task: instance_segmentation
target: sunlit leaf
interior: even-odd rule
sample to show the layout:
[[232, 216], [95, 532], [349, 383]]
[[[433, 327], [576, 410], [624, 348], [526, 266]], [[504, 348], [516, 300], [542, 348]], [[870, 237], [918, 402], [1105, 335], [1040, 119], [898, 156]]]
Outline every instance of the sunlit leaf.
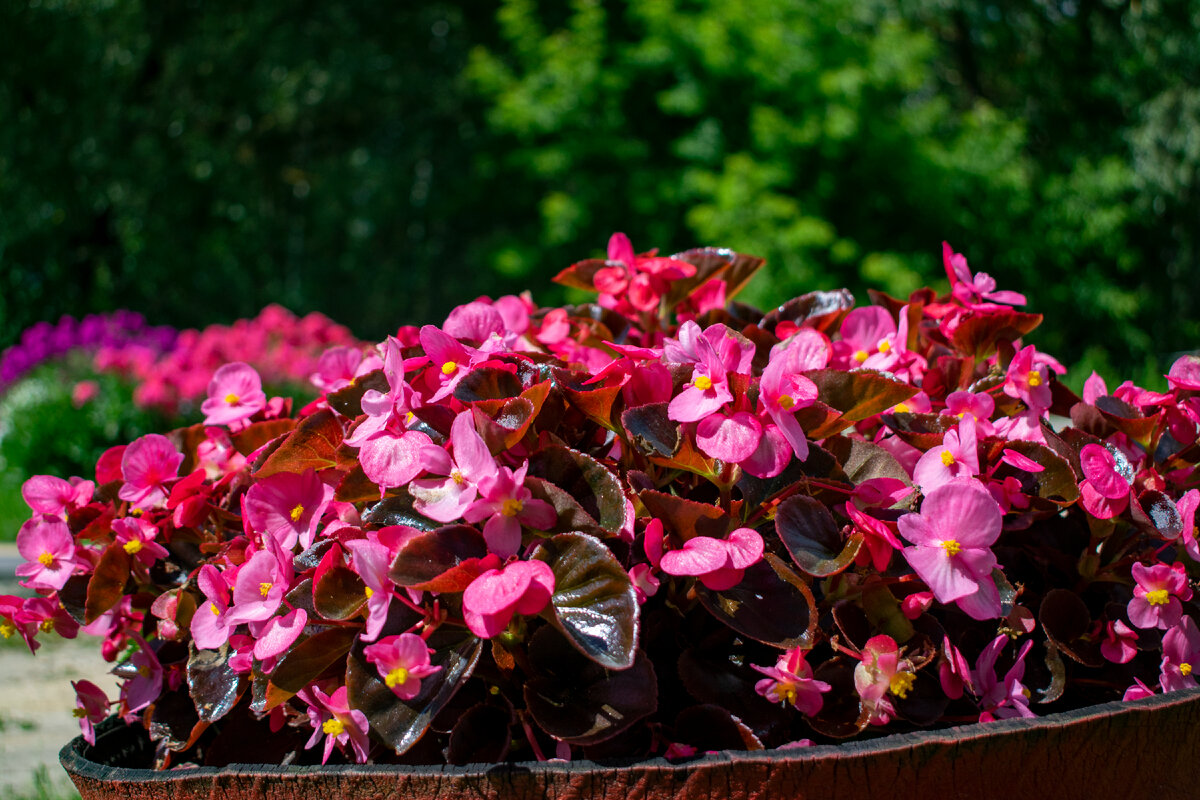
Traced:
[[328, 409], [322, 409], [301, 421], [297, 426], [255, 471], [255, 478], [259, 480], [283, 472], [300, 474], [309, 469], [318, 470], [350, 466], [338, 457], [338, 450], [345, 436], [341, 424], [334, 413]]
[[863, 541], [863, 533], [856, 531], [848, 537], [843, 536], [832, 515], [823, 503], [805, 495], [793, 495], [782, 502], [776, 511], [775, 524], [777, 533], [795, 563], [805, 572], [816, 577], [826, 577], [842, 571], [852, 563]]
[[578, 451], [559, 445], [548, 445], [541, 448], [530, 457], [528, 474], [548, 481], [569, 492], [598, 523], [604, 529], [610, 533], [618, 533], [625, 523], [626, 500], [620, 481], [614, 471], [606, 467], [595, 459]]
[[199, 720], [213, 722], [224, 717], [235, 704], [244, 685], [243, 676], [229, 667], [229, 659], [233, 652], [227, 642], [215, 650], [200, 650], [192, 642], [186, 668], [188, 691], [192, 698]]
[[85, 621], [89, 624], [114, 606], [121, 598], [130, 575], [131, 557], [120, 544], [112, 543], [105, 549], [88, 582], [87, 595], [84, 610]]

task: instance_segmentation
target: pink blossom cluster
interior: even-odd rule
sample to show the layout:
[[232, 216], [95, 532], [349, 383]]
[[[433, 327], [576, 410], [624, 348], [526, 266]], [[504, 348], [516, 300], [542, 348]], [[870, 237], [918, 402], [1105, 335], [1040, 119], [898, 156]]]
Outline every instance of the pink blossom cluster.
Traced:
[[765, 313], [727, 302], [762, 261], [723, 249], [640, 255], [617, 233], [606, 256], [568, 267], [557, 280], [599, 293], [598, 304], [543, 309], [524, 296], [478, 299], [454, 309], [442, 324], [402, 330], [369, 352], [335, 344], [308, 366], [323, 396], [302, 409], [267, 394], [251, 348], [205, 372], [201, 424], [109, 450], [90, 480], [36, 476], [23, 489], [33, 514], [18, 534], [22, 583], [35, 597], [0, 596], [0, 632], [36, 646], [41, 632], [96, 635], [123, 685], [113, 701], [88, 684], [76, 687], [84, 736], [109, 709], [155, 738], [158, 764], [212, 763], [266, 730], [296, 759], [359, 761], [685, 756], [717, 749], [783, 747], [844, 739], [876, 726], [920, 727], [1038, 715], [1104, 696], [1125, 699], [1199, 686], [1200, 631], [1191, 578], [1199, 573], [1200, 358], [1183, 357], [1171, 367], [1165, 393], [1089, 378], [1082, 398], [1057, 381], [1063, 366], [1023, 340], [1042, 318], [1016, 309], [1026, 302], [944, 247], [948, 293], [929, 289], [856, 307], [848, 292], [813, 292]]
[[[255, 318], [238, 320], [230, 325], [211, 325], [202, 330], [190, 329], [179, 331], [172, 347], [164, 351], [134, 343], [100, 347], [92, 361], [98, 371], [118, 374], [136, 381], [135, 402], [140, 406], [177, 414], [182, 405], [195, 403], [205, 396], [208, 383], [214, 371], [227, 362], [245, 362], [253, 365], [263, 381], [271, 385], [305, 386], [337, 359], [361, 361], [369, 348], [353, 336], [347, 328], [316, 312], [299, 317], [279, 305], [268, 305]], [[318, 390], [328, 388], [317, 377]]]

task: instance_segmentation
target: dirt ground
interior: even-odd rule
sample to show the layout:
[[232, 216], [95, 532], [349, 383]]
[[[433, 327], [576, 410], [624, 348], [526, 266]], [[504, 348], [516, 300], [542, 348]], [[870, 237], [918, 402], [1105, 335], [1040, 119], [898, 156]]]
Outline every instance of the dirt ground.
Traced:
[[[34, 776], [39, 767], [45, 767], [55, 788], [69, 786], [69, 780], [58, 762], [58, 750], [81, 732], [72, 712], [75, 706], [71, 680], [88, 679], [104, 689], [111, 699], [116, 696], [116, 681], [108, 672], [110, 666], [101, 659], [97, 639], [83, 635], [71, 642], [48, 635], [35, 656], [17, 637], [0, 641], [0, 765], [0, 798], [30, 796], [34, 787]], [[28, 595], [28, 591], [18, 586], [9, 567], [13, 559], [0, 552], [0, 594]]]

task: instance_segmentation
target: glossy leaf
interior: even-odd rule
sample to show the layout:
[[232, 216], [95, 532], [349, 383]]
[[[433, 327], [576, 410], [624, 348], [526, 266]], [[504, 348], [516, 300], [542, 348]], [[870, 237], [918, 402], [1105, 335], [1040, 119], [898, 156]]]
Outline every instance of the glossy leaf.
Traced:
[[772, 331], [781, 321], [789, 321], [798, 325], [805, 324], [828, 334], [833, 330], [847, 312], [854, 307], [855, 302], [852, 294], [846, 288], [834, 291], [818, 291], [805, 294], [790, 300], [767, 314], [761, 323], [764, 328]]
[[186, 669], [188, 689], [193, 701], [199, 719], [206, 722], [213, 722], [225, 716], [235, 704], [244, 686], [243, 677], [229, 666], [229, 659], [233, 652], [227, 643], [215, 650], [200, 650], [192, 642]]
[[952, 343], [958, 351], [980, 359], [992, 354], [1000, 341], [1016, 341], [1036, 328], [1042, 322], [1042, 315], [1019, 312], [1009, 309], [1000, 309], [983, 313], [968, 313], [960, 319], [952, 338]]
[[569, 492], [603, 529], [611, 533], [618, 533], [625, 523], [626, 499], [619, 480], [614, 472], [593, 458], [575, 450], [559, 445], [546, 445], [530, 457], [528, 474], [544, 479]]
[[552, 371], [555, 386], [572, 406], [576, 408], [592, 420], [609, 429], [613, 428], [612, 409], [621, 392], [621, 383], [609, 385], [584, 383], [593, 376], [587, 373], [556, 368]]
[[668, 418], [668, 402], [647, 404], [622, 412], [621, 423], [628, 433], [634, 446], [654, 463], [672, 468], [683, 469], [703, 475], [714, 475], [714, 462], [695, 449], [689, 437], [683, 434], [680, 424]]
[[697, 502], [653, 490], [644, 490], [637, 495], [652, 517], [658, 518], [684, 542], [698, 535], [722, 539], [734, 528], [733, 521], [728, 514], [715, 505]]
[[584, 657], [555, 628], [543, 627], [530, 640], [528, 658], [534, 673], [524, 684], [524, 698], [534, 721], [550, 736], [570, 744], [589, 745], [610, 739], [657, 709], [657, 681], [651, 661], [639, 649], [627, 669], [612, 670]]
[[344, 434], [341, 424], [334, 413], [328, 409], [323, 409], [302, 420], [299, 424], [265, 460], [254, 473], [254, 477], [258, 480], [283, 472], [303, 473], [310, 468], [317, 471], [342, 466], [349, 468], [349, 464], [338, 457], [338, 450], [344, 438]]
[[608, 669], [622, 670], [632, 666], [639, 636], [639, 609], [636, 593], [629, 575], [604, 543], [592, 536], [578, 533], [564, 533], [541, 542], [531, 557], [546, 562], [554, 573], [555, 589], [550, 601], [550, 620], [582, 654]]
[[740, 583], [731, 589], [713, 592], [697, 582], [695, 591], [705, 608], [716, 618], [735, 631], [752, 639], [784, 649], [796, 646], [810, 645], [810, 624], [812, 612], [811, 593], [807, 597], [802, 590], [781, 577], [765, 559], [747, 569]]
[[345, 566], [337, 565], [324, 569], [319, 569], [314, 576], [313, 593], [313, 606], [323, 619], [340, 621], [349, 619], [357, 615], [366, 602], [366, 586], [357, 573]]
[[825, 441], [824, 446], [838, 461], [847, 478], [856, 485], [875, 478], [893, 478], [911, 486], [911, 479], [908, 472], [891, 453], [879, 446], [863, 440], [844, 437], [838, 437]]
[[702, 704], [684, 709], [676, 717], [674, 729], [676, 739], [703, 751], [734, 750], [756, 751], [764, 749], [763, 743], [747, 725], [718, 704]]
[[360, 464], [356, 463], [336, 486], [335, 499], [340, 502], [360, 503], [380, 501], [381, 493], [380, 487], [368, 478]]
[[88, 582], [87, 595], [84, 610], [85, 621], [89, 624], [117, 604], [121, 597], [130, 575], [131, 557], [120, 544], [112, 543], [105, 549]]
[[674, 254], [672, 258], [688, 262], [697, 268], [695, 276], [673, 280], [665, 300], [667, 308], [673, 308], [713, 278], [726, 281], [725, 295], [727, 302], [739, 293], [765, 263], [765, 259], [727, 249], [710, 248], [697, 248]]
[[519, 396], [522, 390], [521, 382], [514, 372], [504, 367], [482, 365], [473, 369], [459, 382], [454, 391], [454, 397], [464, 403], [490, 400], [514, 398]]
[[1093, 641], [1089, 635], [1092, 628], [1091, 616], [1084, 601], [1073, 591], [1055, 588], [1048, 591], [1043, 599], [1038, 612], [1038, 619], [1049, 640], [1062, 652], [1077, 662], [1096, 667], [1105, 663], [1098, 641]]
[[512, 712], [494, 703], [480, 703], [470, 708], [458, 718], [450, 732], [445, 753], [447, 763], [461, 765], [475, 763], [498, 763], [503, 761], [509, 749]]
[[247, 456], [273, 440], [290, 432], [298, 425], [295, 420], [286, 418], [267, 420], [253, 423], [245, 428], [231, 434], [230, 438], [235, 448], [240, 454]]
[[421, 530], [434, 530], [443, 524], [432, 520], [416, 511], [413, 505], [413, 499], [406, 489], [394, 490], [386, 497], [366, 510], [362, 516], [363, 522], [381, 527], [396, 525], [403, 525]]
[[585, 259], [570, 266], [559, 272], [552, 280], [562, 285], [592, 292], [597, 291], [594, 286], [594, 277], [597, 272], [609, 265], [605, 259]]
[[480, 572], [479, 562], [489, 554], [483, 535], [477, 529], [466, 525], [449, 525], [408, 539], [397, 552], [390, 567], [388, 576], [396, 585], [441, 592], [462, 592]]
[[803, 374], [817, 385], [820, 401], [839, 411], [845, 421], [853, 422], [865, 419], [880, 413], [910, 398], [918, 392], [918, 388], [907, 383], [896, 380], [874, 370], [858, 370], [849, 372], [833, 369], [809, 370]]
[[858, 661], [840, 656], [835, 657], [815, 667], [814, 678], [831, 684], [832, 690], [822, 694], [823, 704], [818, 714], [808, 720], [811, 727], [819, 733], [836, 738], [847, 738], [861, 732], [869, 723], [870, 711], [862, 706], [854, 682], [854, 669]]
[[843, 536], [830, 512], [823, 503], [805, 495], [795, 495], [783, 501], [777, 509], [775, 520], [777, 534], [796, 564], [807, 574], [817, 577], [826, 577], [842, 571], [852, 563], [862, 544], [863, 534], [857, 530], [848, 537]]
[[351, 419], [355, 418], [362, 414], [361, 401], [364, 394], [370, 389], [385, 394], [390, 392], [390, 386], [383, 370], [378, 369], [357, 378], [349, 385], [326, 395], [326, 400], [331, 407], [340, 414]]
[[342, 658], [350, 649], [361, 629], [357, 626], [347, 627], [338, 626], [322, 630], [296, 643], [282, 658], [270, 676], [271, 685], [290, 695], [304, 688]]
[[1018, 475], [1023, 484], [1031, 485], [1033, 494], [1062, 505], [1068, 505], [1079, 499], [1079, 490], [1076, 476], [1067, 460], [1050, 448], [1039, 443], [1020, 440], [1011, 441], [988, 440], [984, 444], [989, 464], [999, 461], [1001, 450], [1010, 449], [1036, 462], [1044, 468], [1042, 472], [1030, 473], [1015, 469], [1014, 474]]
[[526, 477], [526, 486], [534, 498], [550, 503], [556, 511], [558, 521], [546, 532], [555, 533], [577, 531], [605, 538], [608, 534], [568, 491], [547, 480], [536, 477]]
[[[364, 643], [358, 642], [350, 652], [345, 675], [349, 704], [365, 714], [373, 732], [398, 754], [403, 754], [419, 741], [436, 717], [471, 676], [483, 650], [484, 642], [463, 629], [443, 627], [434, 632], [426, 642], [433, 651], [430, 659], [432, 664], [442, 668], [435, 673], [422, 679], [419, 694], [410, 700], [401, 700], [386, 685], [375, 668], [363, 655]], [[385, 628], [385, 635], [400, 632], [393, 628]]]

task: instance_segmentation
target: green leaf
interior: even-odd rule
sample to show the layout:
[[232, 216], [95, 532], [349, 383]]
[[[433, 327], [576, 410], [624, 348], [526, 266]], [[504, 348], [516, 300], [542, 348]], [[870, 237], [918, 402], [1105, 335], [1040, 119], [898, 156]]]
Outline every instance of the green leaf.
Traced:
[[842, 571], [852, 563], [863, 541], [863, 534], [857, 531], [847, 538], [843, 537], [832, 515], [823, 503], [805, 495], [795, 495], [783, 501], [777, 509], [775, 523], [777, 534], [794, 561], [804, 572], [815, 577], [826, 577]]
[[555, 577], [555, 589], [550, 602], [552, 624], [564, 634], [581, 653], [606, 668], [620, 670], [630, 667], [634, 660], [639, 631], [639, 609], [635, 590], [628, 574], [606, 546], [598, 538], [580, 533], [558, 534], [539, 544], [531, 557], [548, 563]]

